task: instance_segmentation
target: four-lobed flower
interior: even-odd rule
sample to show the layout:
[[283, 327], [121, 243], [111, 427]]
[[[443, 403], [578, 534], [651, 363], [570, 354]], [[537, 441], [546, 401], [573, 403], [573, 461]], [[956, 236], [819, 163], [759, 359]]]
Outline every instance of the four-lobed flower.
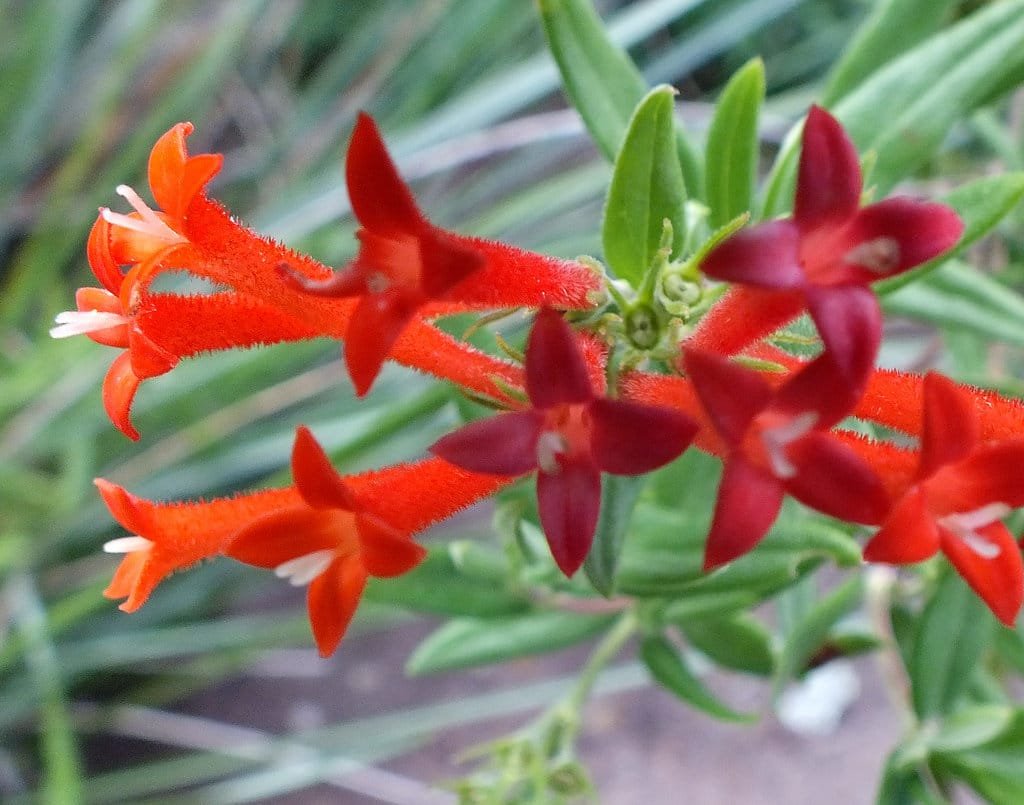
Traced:
[[630, 475], [646, 473], [671, 461], [687, 449], [698, 428], [692, 419], [674, 410], [596, 395], [588, 370], [571, 329], [557, 312], [546, 307], [538, 313], [525, 352], [526, 390], [532, 407], [471, 423], [437, 441], [429, 450], [449, 462], [474, 472], [516, 476], [537, 470], [537, 495], [540, 520], [557, 565], [568, 577], [575, 573], [587, 555], [595, 533], [601, 502], [601, 472]]

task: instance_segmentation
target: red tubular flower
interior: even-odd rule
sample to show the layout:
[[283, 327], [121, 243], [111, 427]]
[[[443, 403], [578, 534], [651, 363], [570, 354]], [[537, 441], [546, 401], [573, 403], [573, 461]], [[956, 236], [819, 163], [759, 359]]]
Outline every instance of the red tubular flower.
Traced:
[[709, 353], [687, 348], [684, 353], [685, 366], [698, 397], [726, 447], [724, 468], [705, 554], [706, 571], [733, 560], [752, 549], [768, 531], [777, 516], [786, 492], [816, 510], [849, 521], [872, 524], [880, 522], [888, 510], [888, 495], [878, 476], [855, 450], [827, 431], [848, 413], [856, 399], [829, 353], [825, 353], [775, 389], [756, 372]]
[[601, 490], [600, 472], [628, 475], [646, 473], [674, 459], [690, 444], [698, 428], [690, 418], [670, 409], [599, 397], [593, 390], [587, 367], [570, 328], [558, 313], [545, 307], [538, 314], [526, 348], [526, 389], [532, 406], [529, 410], [510, 412], [470, 424], [436, 442], [429, 450], [447, 461], [473, 472], [515, 476], [538, 470], [537, 490], [540, 519], [558, 567], [569, 577], [580, 567], [591, 545], [599, 516]]
[[387, 577], [404, 572], [419, 562], [424, 552], [409, 536], [498, 490], [508, 479], [474, 475], [435, 459], [344, 477], [338, 475], [308, 430], [299, 427], [292, 456], [295, 486], [203, 502], [185, 503], [152, 503], [100, 478], [95, 481], [112, 515], [134, 535], [113, 540], [104, 545], [108, 552], [126, 554], [104, 594], [110, 598], [127, 598], [120, 608], [131, 613], [140, 607], [164, 576], [222, 552], [244, 562], [273, 569], [296, 584], [309, 583], [309, 607], [314, 634], [323, 657], [334, 651], [353, 613], [368, 575]]
[[874, 280], [892, 276], [941, 254], [956, 243], [964, 226], [954, 211], [943, 205], [896, 197], [859, 209], [862, 181], [857, 152], [837, 120], [816, 105], [807, 114], [792, 219], [771, 221], [740, 231], [713, 250], [700, 266], [707, 275], [748, 287], [734, 290], [709, 312], [694, 337], [693, 346], [731, 354], [781, 326], [807, 308], [814, 319], [826, 348], [832, 351], [841, 370], [862, 363], [861, 353], [875, 352], [879, 343], [881, 315], [876, 300], [865, 288]]
[[[522, 272], [515, 282], [526, 286], [550, 273], [550, 259], [486, 241], [464, 237], [436, 227], [423, 216], [389, 156], [376, 124], [367, 114], [359, 114], [346, 158], [346, 180], [354, 213], [362, 228], [356, 233], [362, 244], [355, 260], [328, 280], [312, 280], [285, 266], [283, 276], [295, 286], [315, 295], [359, 298], [346, 332], [345, 360], [358, 395], [366, 394], [401, 332], [428, 302], [451, 299], [457, 304], [508, 305], [508, 295], [493, 292], [517, 265]], [[482, 272], [470, 285], [466, 278]]]
[[1015, 508], [1024, 505], [1024, 438], [982, 443], [978, 418], [971, 397], [947, 378], [932, 372], [924, 379], [923, 400], [924, 413], [919, 464], [915, 481], [895, 504], [880, 530], [864, 548], [866, 560], [901, 564], [921, 561], [941, 550], [967, 582], [1003, 623], [1012, 626], [1024, 600], [1024, 568], [1016, 541], [1001, 520]]

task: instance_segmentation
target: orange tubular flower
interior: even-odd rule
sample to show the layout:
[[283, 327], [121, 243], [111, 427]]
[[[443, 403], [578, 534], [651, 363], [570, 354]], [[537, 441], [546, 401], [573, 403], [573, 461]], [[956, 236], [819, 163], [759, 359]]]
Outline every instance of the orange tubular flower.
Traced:
[[250, 564], [270, 568], [296, 585], [309, 583], [310, 618], [321, 655], [327, 656], [335, 650], [354, 612], [368, 576], [392, 577], [413, 568], [425, 554], [410, 535], [499, 490], [509, 479], [473, 475], [435, 459], [342, 478], [338, 475], [308, 430], [299, 427], [292, 456], [295, 486], [204, 502], [184, 503], [154, 503], [137, 497], [101, 478], [95, 481], [112, 515], [134, 535], [113, 540], [104, 545], [107, 552], [126, 554], [104, 594], [110, 598], [127, 598], [120, 608], [131, 613], [140, 607], [163, 577], [220, 553]]
[[[289, 287], [280, 279], [280, 266], [289, 265], [306, 283], [331, 280], [331, 270], [244, 227], [205, 193], [205, 186], [220, 168], [222, 157], [216, 154], [189, 155], [184, 143], [192, 124], [177, 123], [154, 146], [149, 163], [149, 182], [159, 210], [151, 209], [134, 190], [123, 185], [117, 190], [135, 209], [129, 215], [102, 209], [88, 241], [89, 264], [105, 289], [83, 289], [79, 296], [79, 311], [60, 314], [55, 337], [86, 333], [99, 342], [129, 349], [131, 357], [121, 356], [109, 372], [104, 396], [111, 419], [132, 439], [139, 436], [128, 420], [129, 408], [140, 380], [168, 371], [178, 358], [208, 350], [320, 336], [345, 338], [359, 300], [318, 297]], [[457, 310], [550, 304], [565, 308], [589, 308], [588, 295], [599, 287], [599, 277], [581, 264], [532, 254], [505, 245], [463, 237], [434, 228], [440, 245], [456, 243], [463, 252], [479, 253], [484, 264], [472, 283], [459, 283], [459, 301], [430, 302], [421, 313], [439, 315]], [[391, 355], [400, 362], [453, 381], [481, 394], [503, 397], [497, 379], [517, 386], [522, 374], [504, 361], [493, 359], [417, 318], [411, 321], [394, 344]], [[153, 275], [171, 267], [228, 287], [230, 292], [198, 298], [146, 292]], [[374, 161], [361, 173], [369, 178], [361, 207], [387, 202], [394, 187], [381, 185], [373, 196]], [[200, 315], [205, 327], [190, 327], [189, 315]], [[400, 192], [409, 194], [395, 174]]]

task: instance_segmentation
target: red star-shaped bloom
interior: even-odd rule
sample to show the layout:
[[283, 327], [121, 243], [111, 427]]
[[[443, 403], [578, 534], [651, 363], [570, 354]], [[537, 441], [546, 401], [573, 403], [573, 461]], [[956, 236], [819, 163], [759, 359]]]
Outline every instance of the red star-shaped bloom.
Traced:
[[969, 395], [944, 376], [931, 372], [924, 380], [924, 412], [919, 463], [916, 480], [894, 506], [881, 528], [864, 549], [865, 560], [902, 564], [921, 561], [941, 550], [973, 589], [1004, 624], [1012, 625], [1024, 600], [1024, 572], [1020, 551], [1012, 534], [1001, 521], [1013, 509], [1024, 505], [1024, 439], [1018, 438], [984, 443], [980, 441], [978, 416]]
[[860, 393], [850, 387], [828, 352], [815, 359], [776, 390], [758, 373], [710, 353], [687, 348], [684, 355], [686, 369], [703, 406], [727, 448], [721, 482], [705, 553], [705, 569], [712, 569], [743, 555], [757, 544], [776, 520], [785, 493], [824, 513], [852, 522], [879, 523], [888, 510], [888, 498], [882, 483], [862, 457], [827, 431], [849, 412]]
[[512, 476], [538, 470], [537, 491], [540, 519], [558, 567], [569, 577], [579, 568], [590, 549], [599, 515], [601, 495], [600, 472], [628, 475], [646, 473], [674, 459], [691, 443], [698, 425], [684, 414], [665, 408], [596, 396], [585, 363], [571, 329], [556, 311], [545, 308], [538, 313], [525, 353], [526, 389], [532, 406], [529, 410], [510, 412], [470, 424], [442, 438], [429, 449], [446, 461], [473, 472]]
[[857, 152], [837, 120], [816, 105], [809, 112], [804, 129], [793, 216], [789, 219], [765, 222], [737, 233], [713, 250], [702, 263], [701, 269], [711, 277], [744, 285], [712, 311], [697, 334], [695, 344], [731, 353], [784, 324], [805, 308], [809, 310], [827, 347], [842, 371], [861, 364], [863, 354], [876, 352], [881, 334], [881, 314], [874, 296], [866, 287], [875, 280], [895, 275], [941, 254], [958, 242], [964, 224], [950, 207], [897, 196], [860, 209], [862, 179]]
[[346, 332], [345, 360], [358, 395], [366, 394], [398, 337], [425, 302], [443, 297], [452, 287], [485, 264], [483, 255], [466, 242], [429, 223], [419, 210], [410, 191], [401, 178], [386, 149], [376, 124], [367, 114], [359, 114], [346, 159], [346, 180], [353, 210], [362, 228], [356, 233], [362, 245], [356, 259], [328, 280], [310, 280], [286, 266], [281, 269], [286, 281], [313, 294], [335, 297], [360, 297]]
[[360, 505], [354, 493], [334, 469], [325, 453], [306, 428], [298, 428], [292, 456], [294, 482], [300, 498], [295, 504], [264, 515], [242, 529], [225, 550], [225, 554], [245, 563], [271, 569], [295, 586], [308, 585], [307, 599], [310, 620], [321, 657], [332, 654], [340, 642], [357, 607], [368, 576], [389, 577], [400, 575], [416, 566], [427, 553], [411, 538]]

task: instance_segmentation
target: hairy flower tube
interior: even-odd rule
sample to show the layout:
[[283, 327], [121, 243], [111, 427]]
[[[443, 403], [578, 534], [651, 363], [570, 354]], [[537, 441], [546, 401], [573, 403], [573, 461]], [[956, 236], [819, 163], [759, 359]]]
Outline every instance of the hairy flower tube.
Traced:
[[348, 476], [339, 476], [307, 428], [298, 428], [292, 455], [294, 486], [195, 503], [155, 503], [136, 497], [117, 485], [98, 478], [96, 483], [114, 518], [132, 535], [107, 542], [107, 552], [126, 554], [104, 594], [110, 598], [127, 598], [120, 608], [129, 613], [139, 608], [166, 575], [222, 553], [250, 565], [271, 568], [294, 584], [309, 584], [308, 597], [311, 625], [322, 656], [333, 654], [353, 614], [368, 576], [391, 577], [405, 572], [420, 562], [425, 551], [411, 539], [411, 535], [500, 489], [509, 480], [470, 473], [435, 459]]
[[601, 498], [601, 472], [625, 475], [643, 474], [663, 465], [680, 455], [693, 439], [698, 426], [691, 418], [670, 409], [596, 396], [585, 362], [571, 330], [559, 313], [545, 307], [538, 313], [525, 352], [526, 389], [532, 407], [471, 423], [435, 443], [429, 450], [447, 461], [474, 472], [514, 476], [537, 470], [537, 495], [540, 520], [557, 565], [568, 577], [577, 571], [589, 551], [598, 520]]
[[693, 337], [692, 346], [731, 355], [780, 327], [807, 308], [826, 346], [843, 372], [861, 363], [863, 353], [875, 353], [880, 337], [881, 314], [874, 296], [865, 288], [873, 281], [898, 274], [950, 250], [962, 234], [963, 223], [951, 207], [896, 196], [860, 209], [862, 177], [856, 150], [837, 120], [819, 107], [813, 105], [805, 122], [792, 219], [768, 221], [740, 231], [712, 250], [700, 265], [709, 277], [740, 284], [707, 314]]
[[1024, 505], [1024, 437], [983, 442], [972, 398], [943, 375], [928, 373], [923, 383], [923, 423], [919, 462], [915, 480], [895, 504], [878, 533], [866, 544], [864, 555], [866, 560], [901, 564], [922, 561], [941, 550], [966, 581], [1004, 624], [1012, 625], [1024, 600], [1024, 568], [1016, 540], [1001, 521], [1014, 509]]
[[[60, 314], [54, 336], [90, 333], [95, 340], [124, 348], [129, 337], [131, 358], [118, 358], [105, 386], [105, 401], [112, 421], [133, 439], [139, 436], [129, 422], [129, 410], [140, 381], [168, 370], [179, 359], [205, 351], [316, 337], [347, 338], [354, 313], [361, 307], [365, 313], [356, 331], [357, 387], [365, 392], [384, 357], [450, 379], [478, 393], [502, 398], [502, 383], [515, 385], [521, 381], [516, 369], [446, 335], [425, 318], [456, 311], [551, 304], [563, 308], [590, 308], [601, 278], [581, 263], [548, 257], [503, 244], [465, 237], [432, 226], [417, 212], [410, 193], [396, 173], [371, 120], [363, 116], [355, 152], [347, 162], [355, 210], [364, 218], [361, 266], [382, 263], [398, 272], [391, 279], [407, 279], [415, 273], [402, 255], [416, 253], [416, 265], [428, 267], [422, 274], [423, 304], [408, 306], [411, 296], [365, 294], [365, 300], [316, 295], [295, 287], [334, 283], [330, 269], [244, 227], [206, 194], [206, 185], [221, 167], [220, 154], [189, 155], [185, 143], [192, 124], [178, 123], [158, 140], [149, 159], [149, 183], [159, 209], [154, 210], [133, 190], [123, 185], [117, 189], [135, 210], [125, 215], [103, 208], [89, 237], [88, 257], [91, 268], [106, 290], [82, 289], [78, 312]], [[227, 289], [197, 298], [147, 291], [153, 277], [166, 270], [181, 270]], [[405, 318], [381, 356], [372, 355], [382, 344], [372, 310], [380, 299], [405, 300], [384, 306]], [[415, 240], [411, 252], [401, 250], [412, 235], [404, 230], [396, 233], [381, 223], [404, 198], [415, 217], [399, 218], [425, 236], [424, 246]], [[462, 273], [461, 265], [471, 276], [457, 284], [458, 300], [431, 301], [440, 287]], [[192, 327], [188, 314], [204, 316], [207, 325], [219, 306], [224, 314], [220, 326]], [[380, 289], [386, 271], [366, 286]], [[181, 317], [179, 332], [170, 337], [174, 318]]]
[[685, 366], [701, 403], [726, 447], [723, 472], [706, 547], [704, 567], [707, 571], [743, 555], [757, 544], [775, 521], [786, 492], [816, 510], [851, 522], [878, 524], [888, 511], [889, 499], [883, 484], [869, 464], [855, 451], [828, 431], [849, 412], [856, 400], [830, 353], [826, 351], [776, 389], [757, 373], [716, 355], [689, 348], [685, 353]]

